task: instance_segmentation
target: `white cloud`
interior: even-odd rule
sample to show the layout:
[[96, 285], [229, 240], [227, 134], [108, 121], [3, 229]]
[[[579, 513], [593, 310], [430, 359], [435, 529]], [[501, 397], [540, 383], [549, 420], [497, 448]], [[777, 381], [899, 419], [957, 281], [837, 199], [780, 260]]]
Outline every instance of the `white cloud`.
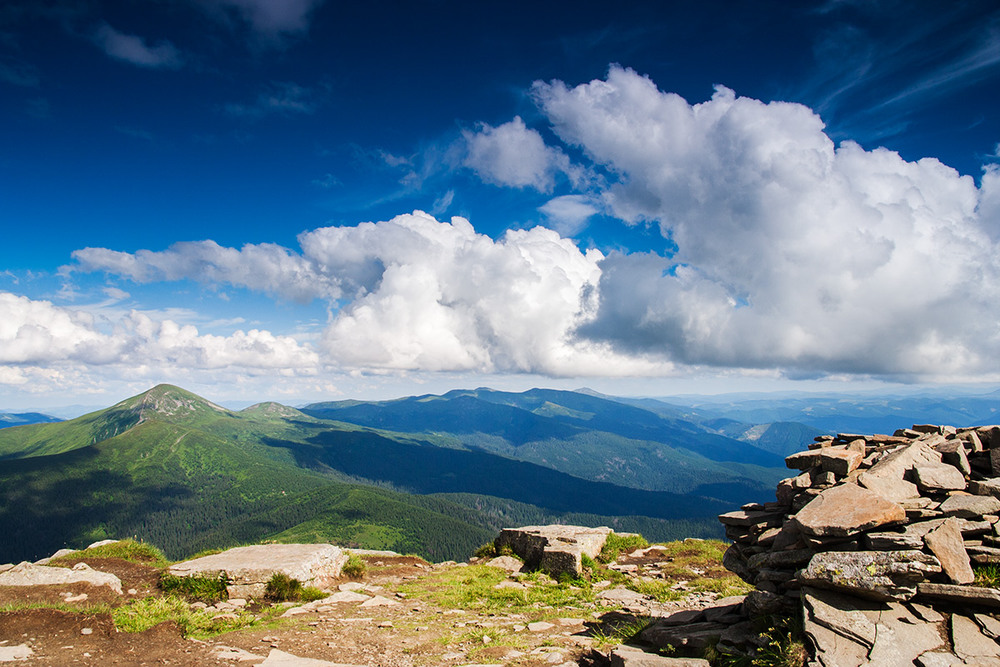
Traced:
[[157, 320], [142, 312], [133, 311], [114, 321], [102, 320], [87, 312], [57, 306], [47, 301], [34, 300], [6, 292], [0, 292], [0, 368], [7, 368], [0, 377], [16, 383], [25, 374], [16, 368], [75, 366], [84, 365], [141, 368], [201, 370], [236, 368], [245, 370], [278, 369], [312, 375], [318, 362], [316, 353], [287, 336], [277, 336], [262, 330], [236, 331], [228, 336], [202, 335], [194, 326], [178, 324], [168, 319]]
[[72, 256], [79, 264], [74, 268], [84, 271], [104, 271], [128, 278], [138, 283], [189, 279], [209, 283], [223, 283], [264, 292], [294, 301], [307, 302], [315, 298], [339, 296], [339, 289], [335, 281], [317, 272], [315, 267], [306, 259], [274, 244], [248, 244], [239, 250], [220, 246], [212, 241], [175, 243], [167, 250], [158, 252], [141, 250], [133, 254], [101, 248], [86, 248], [74, 251]]
[[550, 192], [554, 186], [556, 173], [570, 171], [569, 158], [559, 150], [546, 146], [542, 137], [536, 130], [527, 128], [520, 117], [516, 117], [511, 121], [494, 128], [484, 123], [476, 133], [463, 131], [467, 149], [464, 165], [472, 169], [485, 181], [496, 185], [509, 186], [521, 188], [530, 187], [543, 192]]
[[574, 236], [586, 227], [589, 219], [600, 211], [589, 197], [582, 195], [563, 195], [550, 200], [540, 207], [539, 211], [543, 213], [550, 222], [550, 226], [563, 236], [570, 237]]
[[191, 279], [222, 282], [291, 297], [327, 298], [336, 312], [321, 338], [322, 362], [344, 370], [405, 370], [533, 372], [555, 375], [616, 375], [651, 372], [665, 366], [649, 362], [641, 355], [633, 359], [612, 353], [607, 343], [572, 339], [572, 331], [593, 313], [601, 252], [582, 253], [573, 242], [544, 227], [509, 232], [497, 242], [476, 232], [467, 220], [457, 217], [445, 224], [420, 211], [381, 222], [319, 229], [300, 235], [301, 256], [276, 246], [245, 246], [241, 251], [208, 242], [178, 244], [163, 252], [140, 251], [134, 254], [87, 248], [73, 254], [83, 270], [103, 270], [139, 281]]
[[824, 132], [821, 119], [805, 106], [740, 98], [721, 86], [709, 102], [691, 105], [677, 95], [660, 92], [651, 80], [616, 66], [605, 80], [569, 88], [560, 82], [535, 84], [534, 95], [561, 139], [579, 148], [619, 180], [601, 193], [610, 212], [628, 222], [655, 221], [679, 249], [671, 260], [645, 255], [613, 255], [603, 262], [598, 317], [580, 329], [582, 335], [613, 343], [622, 351], [657, 353], [682, 363], [860, 373], [941, 374], [998, 370], [1000, 321], [992, 313], [1000, 291], [1000, 272], [996, 250], [977, 211], [980, 197], [988, 209], [992, 183], [987, 177], [981, 193], [972, 181], [932, 158], [910, 163], [885, 148], [867, 152], [852, 142], [836, 147]]
[[143, 38], [120, 32], [108, 24], [104, 23], [94, 32], [94, 39], [98, 46], [110, 57], [142, 67], [157, 69], [176, 69], [182, 66], [183, 62], [181, 55], [177, 48], [169, 41], [162, 41], [152, 46], [147, 44]]

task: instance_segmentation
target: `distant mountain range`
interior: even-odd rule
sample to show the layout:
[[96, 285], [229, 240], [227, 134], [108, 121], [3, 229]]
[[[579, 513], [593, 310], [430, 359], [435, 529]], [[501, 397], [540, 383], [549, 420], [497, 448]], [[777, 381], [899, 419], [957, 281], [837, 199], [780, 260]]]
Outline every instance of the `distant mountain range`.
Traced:
[[637, 530], [655, 539], [720, 534], [714, 516], [740, 501], [769, 499], [775, 481], [786, 473], [780, 455], [673, 416], [666, 407], [659, 413], [600, 396], [544, 390], [513, 394], [482, 389], [384, 402], [316, 403], [301, 410], [268, 402], [233, 412], [177, 387], [162, 385], [108, 408], [68, 421], [0, 429], [0, 562], [40, 557], [69, 543], [72, 547], [105, 537], [137, 536], [157, 544], [175, 558], [209, 547], [259, 540], [317, 540], [418, 553], [433, 559], [463, 558], [505, 525], [557, 521], [610, 525], [619, 530]]
[[14, 413], [12, 412], [0, 412], [0, 429], [12, 426], [29, 425], [29, 424], [58, 422], [60, 419], [46, 414], [35, 412]]

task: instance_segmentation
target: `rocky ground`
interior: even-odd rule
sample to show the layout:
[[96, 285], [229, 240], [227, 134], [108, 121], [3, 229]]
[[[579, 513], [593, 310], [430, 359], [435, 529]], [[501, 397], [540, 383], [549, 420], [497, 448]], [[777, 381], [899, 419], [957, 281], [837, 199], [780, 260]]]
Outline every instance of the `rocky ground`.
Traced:
[[121, 596], [106, 585], [79, 583], [0, 587], [0, 661], [12, 660], [32, 667], [78, 665], [252, 665], [275, 666], [368, 665], [375, 667], [498, 664], [528, 666], [589, 664], [608, 655], [619, 642], [641, 630], [651, 616], [664, 616], [681, 609], [704, 607], [739, 585], [720, 563], [721, 545], [694, 540], [687, 543], [628, 550], [598, 574], [587, 572], [584, 578], [560, 583], [543, 574], [512, 572], [522, 564], [509, 557], [460, 563], [431, 564], [412, 556], [365, 555], [366, 571], [360, 578], [342, 578], [328, 587], [327, 598], [308, 603], [265, 605], [234, 600], [210, 605], [187, 602], [187, 609], [219, 625], [250, 625], [214, 635], [169, 620], [137, 633], [120, 630], [122, 610], [168, 598], [158, 585], [162, 565], [136, 563], [116, 558], [72, 557], [58, 564], [69, 568], [81, 562], [96, 571], [114, 573], [121, 581]]

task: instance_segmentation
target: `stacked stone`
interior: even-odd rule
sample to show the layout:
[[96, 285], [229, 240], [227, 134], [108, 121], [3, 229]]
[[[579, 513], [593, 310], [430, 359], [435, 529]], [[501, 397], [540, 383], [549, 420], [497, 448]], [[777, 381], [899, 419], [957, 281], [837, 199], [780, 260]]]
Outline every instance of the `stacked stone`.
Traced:
[[[908, 600], [909, 608], [898, 613], [900, 623], [913, 625], [914, 605], [927, 605], [927, 616], [936, 614], [930, 606], [945, 602], [1000, 608], [1000, 590], [971, 585], [975, 579], [971, 564], [1000, 563], [1000, 425], [958, 429], [949, 426], [917, 425], [888, 435], [842, 434], [818, 437], [808, 450], [786, 457], [786, 465], [801, 472], [778, 483], [775, 502], [748, 505], [719, 517], [732, 541], [723, 564], [757, 588], [749, 597], [758, 609], [804, 608], [806, 624], [826, 633], [835, 622], [814, 622], [827, 610], [835, 607], [845, 614], [843, 600], [832, 604], [830, 596], [845, 595], [855, 599], [851, 618], [860, 623], [863, 605], [879, 601], [884, 610]], [[849, 628], [833, 636], [869, 661], [877, 651]], [[935, 624], [962, 623], [969, 618], [955, 614], [950, 622], [943, 615]], [[979, 627], [995, 621], [992, 616], [978, 614]], [[958, 643], [950, 647], [934, 646], [953, 658]], [[944, 633], [943, 627], [928, 629], [928, 638]], [[838, 653], [835, 659], [852, 663], [851, 657]], [[988, 657], [1000, 660], [1000, 648]]]

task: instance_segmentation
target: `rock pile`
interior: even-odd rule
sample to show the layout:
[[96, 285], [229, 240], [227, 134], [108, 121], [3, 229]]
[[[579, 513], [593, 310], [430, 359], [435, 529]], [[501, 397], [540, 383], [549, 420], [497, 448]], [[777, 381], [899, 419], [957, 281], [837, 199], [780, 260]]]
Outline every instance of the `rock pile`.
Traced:
[[1000, 590], [976, 584], [972, 565], [1000, 564], [1000, 425], [958, 429], [948, 426], [916, 425], [890, 436], [842, 434], [818, 437], [808, 450], [786, 457], [787, 466], [803, 472], [778, 483], [775, 502], [748, 505], [719, 517], [732, 543], [723, 564], [757, 589], [748, 595], [745, 604], [759, 612], [802, 609], [807, 636], [814, 646], [817, 665], [844, 667], [866, 664], [933, 665], [1000, 664]]

